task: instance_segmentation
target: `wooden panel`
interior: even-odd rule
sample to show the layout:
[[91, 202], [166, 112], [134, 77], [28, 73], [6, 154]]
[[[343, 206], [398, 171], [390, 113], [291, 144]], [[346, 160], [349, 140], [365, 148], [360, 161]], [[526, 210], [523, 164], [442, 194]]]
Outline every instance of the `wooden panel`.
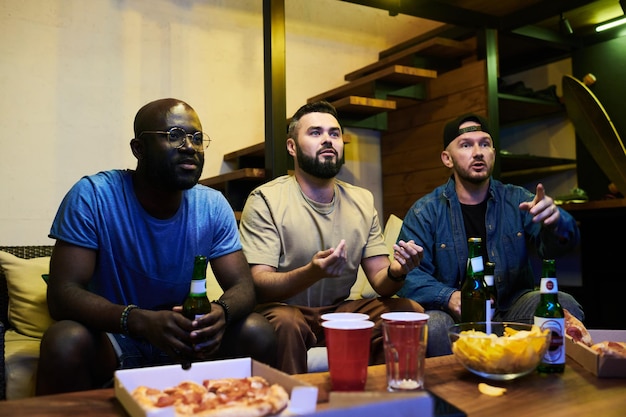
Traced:
[[432, 99], [455, 93], [478, 86], [484, 86], [486, 82], [486, 64], [484, 60], [472, 62], [460, 68], [441, 75], [436, 79], [429, 83], [428, 93], [428, 97]]
[[382, 169], [383, 175], [394, 173], [402, 173], [417, 170], [437, 169], [443, 165], [440, 157], [442, 150], [441, 141], [424, 143], [421, 144], [416, 142], [411, 146], [405, 146], [405, 150], [392, 153], [385, 153], [382, 159]]
[[407, 66], [394, 65], [371, 74], [355, 80], [326, 92], [310, 98], [306, 101], [310, 103], [322, 100], [332, 101], [349, 95], [364, 96], [376, 96], [376, 82], [384, 82], [402, 87], [417, 84], [437, 77], [436, 71], [411, 67]]
[[443, 58], [462, 58], [473, 54], [474, 50], [470, 44], [455, 40], [437, 37], [413, 46], [405, 50], [389, 56], [362, 68], [345, 75], [344, 79], [347, 81], [352, 81], [385, 67], [395, 64], [411, 66], [413, 57], [418, 54], [421, 56], [429, 56]]
[[[442, 142], [443, 122], [436, 122], [427, 124], [404, 130], [387, 133], [383, 136], [381, 143], [381, 153], [383, 158], [387, 157], [393, 154], [408, 152], [415, 148], [421, 149], [425, 147], [435, 146], [438, 151], [441, 152]], [[441, 140], [434, 140], [434, 138], [441, 138]]]
[[[446, 122], [462, 114], [470, 112], [474, 112], [481, 115], [486, 115], [487, 99], [484, 86], [480, 86], [469, 90], [460, 91], [448, 96], [444, 96], [417, 104], [413, 107], [404, 108], [389, 114], [388, 125], [388, 132], [390, 133], [438, 121], [442, 121]], [[434, 139], [441, 140], [443, 129]]]
[[436, 187], [446, 182], [450, 174], [448, 169], [442, 165], [440, 168], [432, 170], [416, 171], [409, 173], [383, 177], [384, 215], [386, 219], [392, 213], [403, 219], [409, 209], [418, 199], [432, 191]]
[[416, 168], [409, 172], [400, 172], [396, 174], [389, 175], [387, 174], [383, 175], [383, 188], [385, 196], [395, 196], [409, 194], [425, 194], [431, 191], [438, 186], [445, 182], [450, 174], [449, 169], [442, 164], [437, 167], [422, 169]]

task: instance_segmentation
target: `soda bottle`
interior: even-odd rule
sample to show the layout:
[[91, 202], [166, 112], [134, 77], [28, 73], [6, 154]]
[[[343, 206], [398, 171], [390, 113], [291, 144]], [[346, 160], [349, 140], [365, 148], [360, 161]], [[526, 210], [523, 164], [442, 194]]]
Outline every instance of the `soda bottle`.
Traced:
[[549, 329], [551, 334], [551, 341], [549, 347], [537, 369], [543, 373], [560, 373], [564, 372], [566, 357], [564, 338], [565, 329], [564, 322], [564, 312], [558, 300], [558, 286], [556, 276], [555, 260], [551, 259], [544, 259], [542, 262], [542, 268], [540, 288], [540, 300], [534, 314], [534, 324], [540, 327], [542, 330]]
[[477, 322], [486, 320], [486, 303], [487, 297], [483, 278], [484, 274], [484, 270], [482, 252], [482, 238], [473, 237], [468, 239], [468, 257], [465, 278], [461, 287], [461, 322]]
[[183, 303], [183, 315], [189, 319], [194, 320], [210, 312], [211, 310], [211, 304], [207, 297], [206, 288], [206, 278], [207, 258], [202, 255], [197, 255], [194, 261], [194, 265], [189, 293]]
[[495, 263], [488, 261], [485, 263], [484, 274], [484, 279], [486, 290], [487, 295], [486, 304], [486, 315], [487, 321], [492, 321], [496, 308], [496, 290], [494, 278], [495, 268]]

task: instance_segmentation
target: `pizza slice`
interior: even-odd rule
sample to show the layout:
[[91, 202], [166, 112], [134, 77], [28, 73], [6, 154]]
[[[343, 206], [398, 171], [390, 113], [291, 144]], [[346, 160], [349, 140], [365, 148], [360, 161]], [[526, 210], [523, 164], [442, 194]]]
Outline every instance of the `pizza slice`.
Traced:
[[619, 358], [626, 358], [626, 343], [624, 342], [602, 341], [604, 342], [597, 343], [591, 346], [591, 349], [603, 356], [609, 356]]
[[593, 345], [593, 342], [591, 336], [586, 328], [583, 323], [570, 313], [567, 309], [563, 309], [565, 316], [565, 333], [571, 337], [574, 341], [579, 342], [589, 347]]

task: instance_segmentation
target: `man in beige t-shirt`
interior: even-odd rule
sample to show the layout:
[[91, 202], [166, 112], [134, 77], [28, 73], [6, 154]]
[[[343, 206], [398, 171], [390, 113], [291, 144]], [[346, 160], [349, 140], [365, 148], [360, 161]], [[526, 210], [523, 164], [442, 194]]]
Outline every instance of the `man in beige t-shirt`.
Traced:
[[[324, 101], [305, 105], [296, 112], [290, 123], [286, 149], [294, 158], [295, 175], [279, 177], [255, 189], [247, 198], [240, 224], [240, 234], [244, 253], [250, 265], [259, 303], [257, 311], [265, 315], [274, 326], [278, 339], [279, 368], [288, 373], [307, 373], [307, 350], [311, 347], [325, 345], [320, 316], [325, 313], [338, 311], [365, 312], [376, 324], [373, 332], [370, 363], [384, 363], [380, 321], [380, 314], [390, 311], [424, 311], [420, 305], [408, 299], [391, 298], [402, 286], [407, 273], [418, 266], [424, 251], [412, 241], [399, 241], [394, 247], [394, 261], [390, 263], [372, 193], [362, 188], [335, 179], [342, 165], [344, 145], [336, 111], [332, 105]], [[381, 297], [377, 298], [347, 301], [360, 265], [371, 285]]]

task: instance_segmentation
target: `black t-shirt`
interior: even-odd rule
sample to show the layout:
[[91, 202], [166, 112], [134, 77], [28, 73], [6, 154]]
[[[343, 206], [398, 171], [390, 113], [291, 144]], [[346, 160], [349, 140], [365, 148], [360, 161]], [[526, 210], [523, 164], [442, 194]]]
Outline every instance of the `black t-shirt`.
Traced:
[[486, 227], [485, 223], [485, 219], [487, 204], [487, 198], [484, 201], [476, 205], [471, 205], [461, 204], [461, 208], [463, 217], [466, 234], [466, 240], [472, 237], [480, 237], [482, 241], [483, 258], [485, 262], [490, 258], [487, 255]]

